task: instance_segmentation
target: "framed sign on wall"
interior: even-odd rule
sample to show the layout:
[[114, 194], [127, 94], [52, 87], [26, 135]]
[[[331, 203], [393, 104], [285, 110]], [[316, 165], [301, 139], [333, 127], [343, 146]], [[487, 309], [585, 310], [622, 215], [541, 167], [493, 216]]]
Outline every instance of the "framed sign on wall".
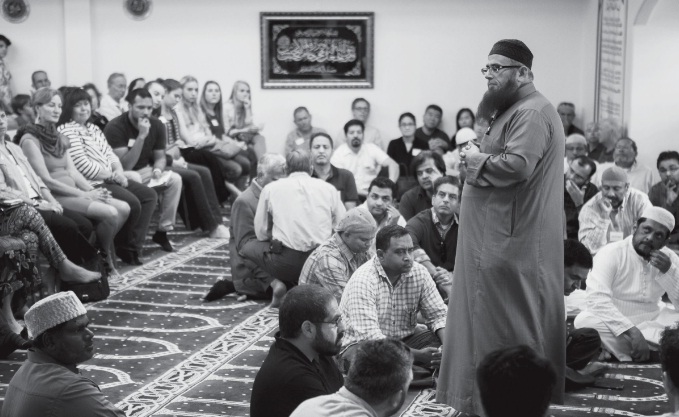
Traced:
[[261, 54], [262, 88], [372, 88], [374, 73], [374, 13], [265, 13], [260, 14], [261, 22]]

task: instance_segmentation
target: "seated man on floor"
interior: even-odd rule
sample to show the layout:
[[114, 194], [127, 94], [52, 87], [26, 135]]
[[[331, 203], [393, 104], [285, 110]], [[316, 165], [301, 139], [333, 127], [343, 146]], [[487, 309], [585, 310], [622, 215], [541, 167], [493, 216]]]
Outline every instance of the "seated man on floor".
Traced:
[[675, 227], [674, 217], [665, 209], [651, 206], [646, 208], [634, 227], [634, 234], [621, 241], [609, 244], [601, 249], [594, 258], [594, 266], [588, 277], [585, 310], [576, 317], [574, 324], [575, 328], [594, 327], [599, 333], [604, 347], [620, 361], [645, 361], [649, 359], [649, 342], [657, 344], [659, 340], [659, 331], [679, 320], [679, 314], [674, 309], [658, 307], [659, 302], [665, 292], [675, 306], [679, 306], [679, 256], [665, 246], [669, 233]]
[[366, 201], [360, 206], [366, 209], [371, 213], [377, 224], [377, 231], [388, 225], [395, 224], [405, 227], [406, 222], [399, 212], [394, 206], [394, 199], [397, 193], [397, 185], [389, 179], [384, 177], [376, 177], [370, 184], [368, 190], [368, 195]]
[[261, 192], [266, 185], [286, 176], [286, 166], [284, 157], [277, 154], [264, 154], [257, 164], [257, 177], [253, 179], [248, 189], [243, 192], [232, 204], [230, 226], [230, 244], [229, 242], [231, 273], [234, 287], [237, 292], [256, 299], [267, 298], [270, 287], [273, 291], [272, 307], [279, 307], [281, 294], [285, 293], [285, 286], [250, 260], [239, 255], [245, 251], [264, 251], [268, 249], [269, 242], [260, 242], [256, 236], [254, 222], [255, 215]]
[[415, 137], [428, 143], [430, 150], [435, 150], [442, 155], [448, 151], [450, 147], [450, 139], [446, 133], [439, 129], [442, 118], [442, 111], [441, 107], [435, 104], [430, 104], [426, 109], [423, 118], [423, 126], [415, 130]]
[[660, 360], [662, 371], [662, 380], [671, 408], [671, 412], [664, 414], [659, 417], [679, 417], [679, 329], [675, 327], [667, 327], [663, 332], [660, 342]]
[[377, 177], [383, 167], [387, 167], [389, 177], [392, 181], [397, 182], [399, 175], [399, 165], [385, 153], [382, 149], [375, 145], [370, 143], [364, 142], [364, 123], [358, 120], [350, 120], [343, 128], [348, 142], [337, 148], [332, 157], [331, 161], [334, 166], [349, 170], [354, 175], [359, 195], [364, 197], [367, 195], [370, 182]]
[[405, 228], [410, 233], [415, 249], [413, 254], [415, 261], [424, 266], [433, 278], [439, 290], [449, 295], [455, 261], [458, 232], [458, 217], [460, 205], [459, 198], [459, 182], [457, 178], [449, 176], [442, 176], [435, 181], [433, 187], [432, 208], [424, 210], [409, 220]]
[[446, 173], [446, 166], [443, 157], [438, 153], [431, 151], [423, 151], [416, 156], [412, 162], [411, 171], [418, 182], [418, 186], [404, 192], [400, 199], [399, 210], [406, 222], [422, 211], [432, 207], [433, 185], [434, 181]]
[[561, 119], [564, 128], [565, 136], [576, 134], [582, 135], [584, 132], [580, 129], [573, 123], [575, 119], [575, 105], [572, 103], [566, 102], [562, 102], [557, 106], [557, 111]]
[[668, 243], [679, 244], [679, 153], [675, 151], [666, 151], [660, 153], [657, 162], [657, 168], [660, 175], [661, 181], [654, 185], [649, 193], [649, 199], [654, 206], [658, 206], [664, 208], [674, 215], [675, 219], [675, 228], [671, 233]]
[[[613, 154], [614, 161], [611, 163], [605, 163], [600, 166], [600, 172], [605, 171], [608, 167], [615, 166], [619, 167], [627, 173], [630, 185], [630, 187], [634, 188], [647, 194], [653, 186], [654, 179], [651, 168], [641, 164], [637, 161], [638, 150], [635, 141], [629, 138], [622, 138], [616, 142]], [[592, 181], [598, 186], [600, 183], [600, 178], [596, 175]]]
[[571, 134], [566, 139], [565, 146], [564, 169], [566, 173], [570, 165], [573, 160], [578, 157], [587, 155], [587, 142], [584, 136], [580, 134]]
[[588, 249], [592, 254], [596, 254], [602, 247], [608, 243], [620, 241], [631, 235], [636, 221], [647, 207], [652, 206], [646, 194], [629, 187], [629, 181], [626, 173], [621, 168], [613, 166], [607, 169], [602, 176], [601, 190], [583, 206], [578, 217], [579, 225], [578, 238]]
[[588, 144], [588, 156], [592, 159], [599, 163], [614, 162], [613, 154], [616, 142], [621, 138], [621, 130], [618, 124], [615, 120], [609, 118], [588, 124], [585, 133]]
[[147, 185], [155, 185], [151, 181], [163, 181], [155, 189], [158, 193], [160, 201], [159, 206], [160, 216], [158, 222], [158, 228], [151, 240], [160, 245], [164, 251], [170, 252], [174, 250], [166, 234], [174, 228], [179, 201], [181, 196], [182, 182], [181, 177], [175, 172], [167, 170], [165, 150], [166, 146], [166, 129], [162, 122], [156, 118], [151, 116], [152, 104], [152, 99], [148, 90], [141, 88], [132, 91], [126, 98], [130, 105], [130, 110], [110, 120], [104, 131], [107, 140], [116, 155], [119, 159], [125, 171], [135, 171], [139, 176], [134, 180]]
[[309, 154], [301, 150], [294, 150], [286, 158], [288, 177], [268, 184], [261, 193], [254, 219], [255, 231], [258, 240], [269, 242], [268, 249], [266, 245], [246, 246], [239, 253], [277, 279], [285, 283], [288, 289], [297, 284], [304, 264], [311, 252], [328, 239], [346, 211], [335, 188], [323, 180], [311, 177], [311, 164]]
[[528, 346], [522, 345], [512, 347], [502, 348], [487, 355], [481, 362], [477, 370], [478, 390], [487, 417], [503, 417], [508, 415], [526, 417], [542, 417], [546, 416], [553, 390], [556, 384], [556, 373], [551, 364], [547, 359], [540, 356]]
[[[405, 228], [397, 225], [389, 225], [378, 232], [376, 239], [377, 255], [357, 269], [346, 286], [339, 306], [346, 325], [346, 336], [343, 341], [342, 363], [344, 367], [351, 364], [359, 342], [366, 340], [375, 340], [389, 338], [401, 340], [412, 349], [416, 365], [431, 369], [440, 367], [441, 353], [440, 348], [444, 339], [447, 308], [437, 290], [434, 282], [425, 268], [414, 262], [413, 255], [414, 247], [410, 236]], [[427, 329], [417, 326], [419, 312], [424, 319]]]
[[395, 415], [403, 405], [407, 396], [409, 386], [413, 376], [412, 371], [413, 356], [409, 349], [403, 342], [388, 339], [363, 341], [356, 350], [354, 361], [348, 372], [344, 387], [334, 394], [326, 395], [307, 400], [300, 405], [290, 417], [307, 417], [311, 416], [320, 417], [387, 417]]
[[572, 161], [564, 177], [564, 207], [566, 219], [566, 225], [567, 237], [570, 239], [577, 239], [580, 226], [578, 218], [583, 205], [593, 198], [599, 191], [597, 187], [589, 181], [596, 172], [597, 167], [594, 161], [585, 156], [579, 156]]
[[[364, 98], [357, 98], [353, 100], [351, 108], [352, 112], [352, 119], [357, 120], [362, 122], [364, 126], [364, 142], [373, 144], [385, 152], [389, 142], [383, 140], [381, 136], [381, 132], [376, 128], [367, 123], [370, 116], [371, 106], [369, 102]], [[347, 143], [348, 136], [346, 135], [346, 131], [341, 131], [335, 136], [337, 149], [343, 144]]]
[[315, 249], [306, 261], [302, 270], [299, 281], [300, 285], [307, 284], [319, 285], [332, 291], [339, 303], [346, 284], [352, 275], [357, 269], [371, 258], [370, 248], [377, 231], [377, 225], [371, 214], [364, 207], [358, 207], [348, 211], [336, 228], [334, 234], [325, 242]]
[[331, 184], [339, 191], [341, 200], [344, 204], [347, 210], [357, 206], [358, 201], [358, 194], [354, 177], [350, 171], [342, 168], [338, 168], [331, 164], [331, 158], [333, 154], [334, 146], [332, 138], [327, 133], [315, 133], [311, 138], [309, 143], [313, 170], [312, 177], [321, 179]]
[[297, 107], [293, 113], [293, 120], [296, 128], [287, 135], [285, 146], [285, 155], [289, 154], [292, 150], [298, 149], [309, 150], [310, 141], [311, 137], [318, 133], [326, 133], [325, 129], [314, 127], [312, 125], [312, 117], [306, 107]]
[[27, 359], [12, 378], [6, 392], [1, 417], [55, 416], [84, 417], [124, 417], [125, 413], [109, 402], [95, 383], [80, 374], [77, 365], [92, 358], [94, 354], [93, 333], [88, 327], [89, 321], [86, 310], [73, 292], [68, 291], [54, 294], [35, 303], [25, 314], [25, 321], [29, 336], [33, 341], [34, 348], [28, 351]]
[[303, 402], [308, 399], [337, 392], [343, 385], [343, 377], [335, 362], [333, 356], [339, 353], [344, 332], [342, 317], [335, 298], [330, 290], [315, 285], [302, 285], [290, 290], [281, 305], [279, 312], [279, 330], [266, 358], [254, 379], [250, 402], [250, 417], [288, 417]]

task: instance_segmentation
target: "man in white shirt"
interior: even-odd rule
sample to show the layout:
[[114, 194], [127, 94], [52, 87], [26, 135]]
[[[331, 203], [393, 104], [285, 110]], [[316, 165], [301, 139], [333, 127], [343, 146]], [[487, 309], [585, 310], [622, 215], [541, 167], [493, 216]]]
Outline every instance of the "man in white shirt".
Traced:
[[[380, 131], [367, 123], [370, 115], [371, 107], [370, 103], [365, 98], [356, 98], [352, 103], [352, 119], [361, 121], [364, 125], [364, 137], [365, 143], [372, 143], [384, 151], [387, 149], [388, 141], [384, 141], [382, 140]], [[337, 147], [348, 141], [348, 137], [345, 137], [346, 132], [339, 132], [336, 136]]]
[[269, 251], [241, 249], [241, 255], [249, 259], [268, 273], [286, 284], [288, 289], [297, 284], [303, 265], [313, 250], [330, 237], [346, 210], [335, 187], [324, 181], [310, 176], [312, 169], [309, 154], [302, 150], [294, 150], [286, 158], [289, 176], [268, 184], [261, 193], [254, 219], [255, 233], [258, 240], [271, 242]]
[[51, 81], [50, 81], [47, 73], [43, 70], [37, 70], [32, 73], [31, 78], [32, 83], [31, 86], [31, 91], [33, 94], [39, 89], [45, 87], [51, 87]]
[[377, 177], [383, 167], [388, 167], [389, 178], [395, 183], [398, 179], [399, 175], [399, 168], [397, 163], [392, 159], [379, 147], [371, 143], [364, 143], [364, 130], [365, 126], [363, 122], [359, 120], [353, 119], [346, 123], [344, 127], [344, 133], [349, 142], [338, 147], [332, 157], [331, 162], [336, 167], [346, 169], [353, 173], [356, 183], [358, 194], [364, 198], [368, 193], [368, 189], [371, 181]]
[[110, 121], [127, 111], [127, 107], [123, 99], [125, 97], [127, 85], [126, 79], [124, 75], [120, 73], [112, 73], [107, 80], [108, 93], [103, 95], [98, 109], [96, 112], [105, 117]]
[[294, 110], [293, 119], [296, 129], [292, 130], [286, 137], [285, 150], [285, 155], [296, 149], [308, 150], [310, 147], [310, 139], [317, 133], [327, 133], [324, 129], [315, 127], [312, 126], [312, 117], [307, 108], [305, 107], [299, 107]]
[[612, 243], [602, 248], [594, 258], [593, 268], [588, 276], [585, 310], [576, 317], [574, 324], [575, 328], [591, 327], [599, 332], [604, 347], [621, 361], [632, 361], [642, 362], [649, 359], [649, 342], [657, 344], [663, 328], [679, 320], [679, 313], [672, 309], [659, 307], [659, 301], [665, 292], [673, 304], [679, 307], [679, 256], [664, 246], [675, 223], [673, 215], [663, 208], [651, 206], [645, 209], [634, 228], [634, 234], [621, 241]]
[[578, 239], [589, 249], [592, 254], [596, 254], [602, 247], [608, 243], [619, 241], [631, 235], [635, 223], [645, 209], [652, 205], [647, 195], [629, 186], [629, 181], [626, 171], [614, 165], [603, 172], [600, 191], [585, 204], [580, 211], [578, 218], [579, 224]]
[[[637, 160], [638, 150], [635, 141], [629, 138], [622, 138], [617, 141], [613, 153], [614, 163], [606, 163], [601, 165], [599, 172], [603, 173], [608, 167], [615, 166], [619, 167], [625, 171], [629, 179], [630, 187], [634, 188], [646, 194], [651, 190], [655, 181], [652, 169], [644, 165], [639, 164]], [[601, 182], [601, 178], [598, 174], [594, 176], [593, 183], [598, 186]]]

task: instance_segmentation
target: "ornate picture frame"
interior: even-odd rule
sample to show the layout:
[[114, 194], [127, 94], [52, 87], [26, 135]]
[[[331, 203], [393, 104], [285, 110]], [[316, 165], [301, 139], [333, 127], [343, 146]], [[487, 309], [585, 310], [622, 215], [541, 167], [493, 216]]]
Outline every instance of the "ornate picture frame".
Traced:
[[374, 66], [374, 13], [276, 13], [262, 12], [260, 16], [261, 24], [261, 56], [262, 88], [373, 88]]

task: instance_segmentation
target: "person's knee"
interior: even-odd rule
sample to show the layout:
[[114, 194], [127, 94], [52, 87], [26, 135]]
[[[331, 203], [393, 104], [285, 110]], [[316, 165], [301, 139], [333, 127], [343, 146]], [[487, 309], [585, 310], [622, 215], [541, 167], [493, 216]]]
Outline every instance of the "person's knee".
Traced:
[[181, 176], [175, 172], [171, 172], [169, 178], [167, 182], [167, 190], [169, 190], [173, 192], [177, 192], [181, 191], [181, 189], [183, 182]]

